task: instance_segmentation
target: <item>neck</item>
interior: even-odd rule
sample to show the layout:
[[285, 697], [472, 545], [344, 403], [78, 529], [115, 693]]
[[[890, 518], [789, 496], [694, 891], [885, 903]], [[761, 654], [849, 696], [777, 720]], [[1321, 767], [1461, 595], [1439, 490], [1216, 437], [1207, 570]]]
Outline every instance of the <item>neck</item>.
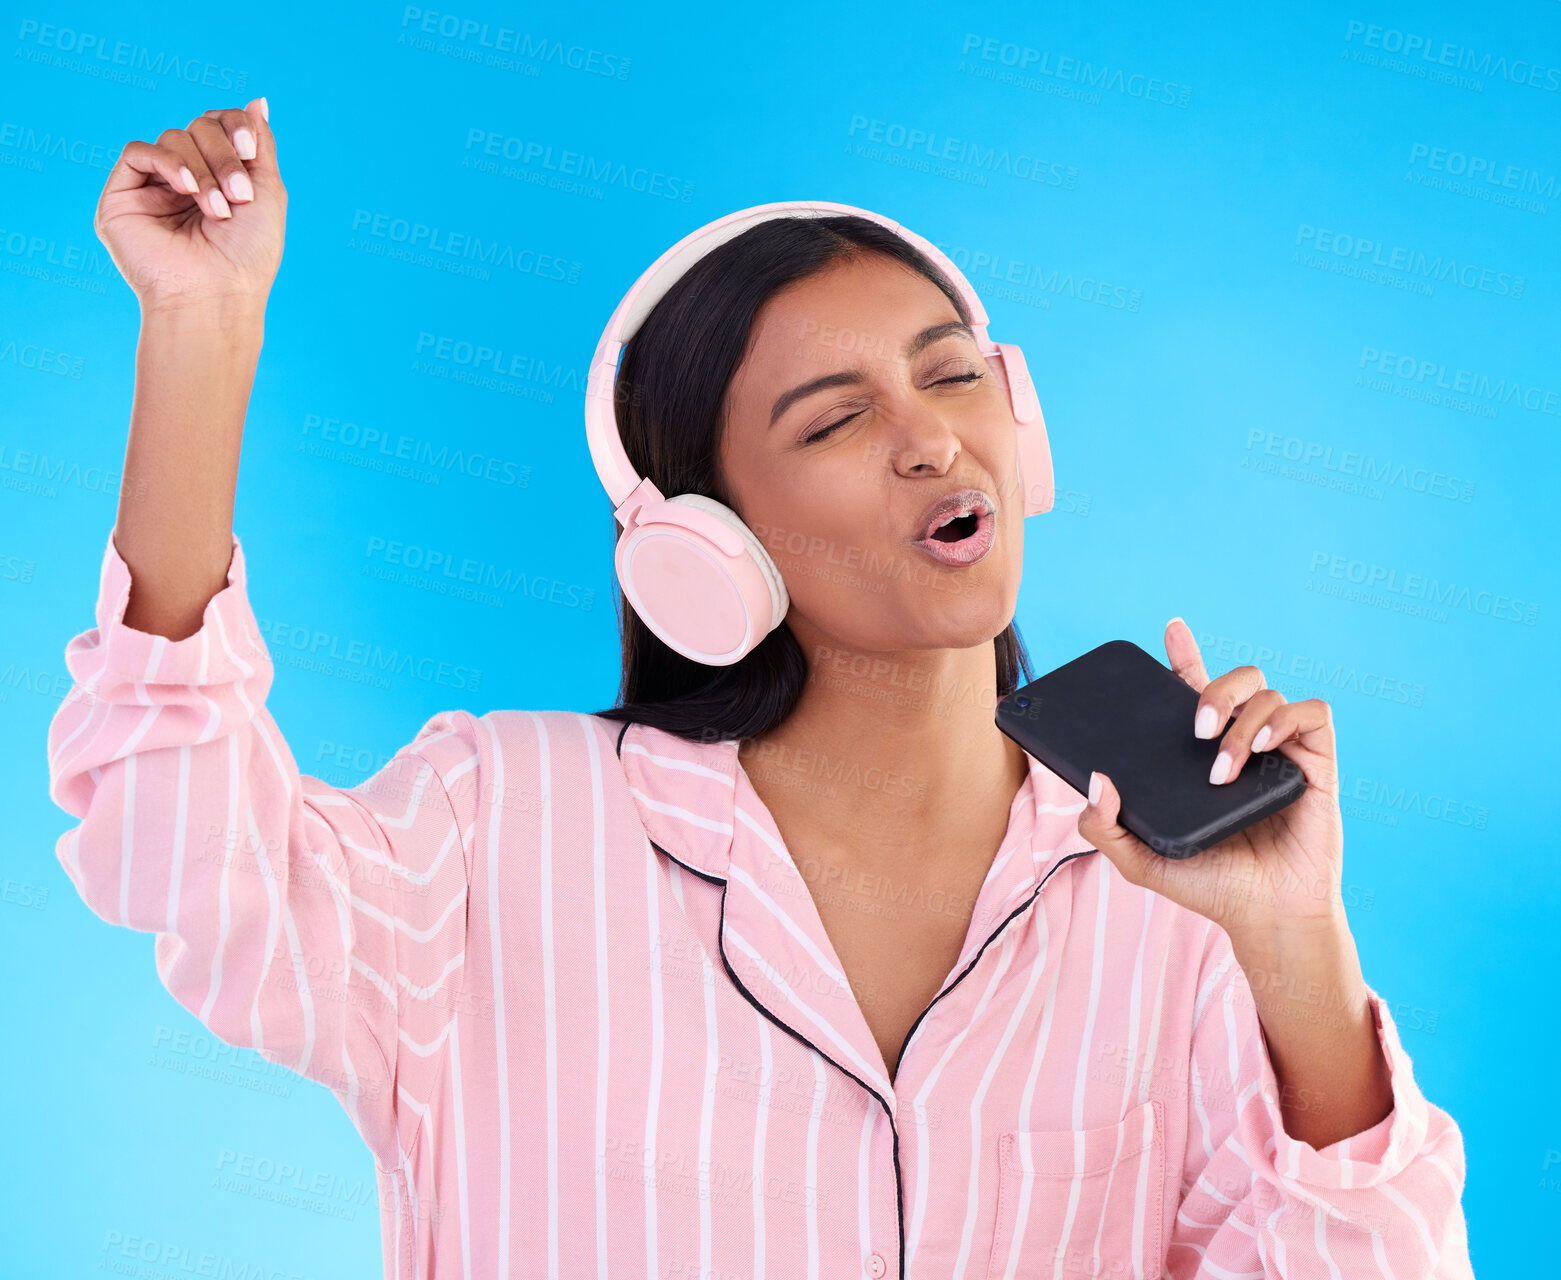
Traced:
[[834, 845], [838, 861], [863, 868], [904, 865], [908, 853], [929, 864], [954, 865], [970, 857], [972, 840], [984, 846], [1006, 815], [1029, 770], [1028, 755], [994, 725], [997, 692], [995, 647], [990, 641], [968, 650], [921, 650], [896, 653], [856, 653], [836, 661], [830, 649], [814, 646], [806, 688], [793, 712], [770, 733], [741, 744], [740, 760], [756, 790], [780, 822], [782, 812], [814, 837]]

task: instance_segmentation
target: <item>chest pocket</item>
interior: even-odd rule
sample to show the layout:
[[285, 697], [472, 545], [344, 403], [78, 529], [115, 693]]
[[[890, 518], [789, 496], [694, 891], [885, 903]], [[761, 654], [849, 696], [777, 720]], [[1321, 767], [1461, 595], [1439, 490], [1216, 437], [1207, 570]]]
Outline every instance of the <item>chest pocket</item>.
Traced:
[[1055, 1276], [1154, 1280], [1162, 1274], [1165, 1151], [1163, 1103], [1154, 1099], [1132, 1108], [1117, 1124], [1079, 1130], [1003, 1132], [999, 1137], [1000, 1173], [996, 1229], [987, 1280], [1050, 1280]]

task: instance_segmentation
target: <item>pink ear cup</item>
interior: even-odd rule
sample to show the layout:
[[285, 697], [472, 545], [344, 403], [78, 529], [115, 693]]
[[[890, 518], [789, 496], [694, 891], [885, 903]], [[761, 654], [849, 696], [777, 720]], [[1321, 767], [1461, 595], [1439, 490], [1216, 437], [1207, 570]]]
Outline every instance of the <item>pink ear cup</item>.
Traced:
[[[657, 516], [637, 524], [618, 541], [615, 560], [622, 591], [646, 625], [668, 646], [694, 661], [713, 666], [731, 665], [753, 650], [782, 619], [790, 604], [779, 570], [755, 535], [731, 509], [703, 495], [683, 494], [667, 500]], [[708, 533], [678, 518], [672, 507], [680, 506], [706, 513], [736, 533], [738, 541], [723, 547]], [[735, 556], [726, 548], [734, 546], [741, 548]]]
[[1043, 415], [1034, 382], [1021, 349], [1015, 344], [997, 343], [998, 360], [1008, 387], [1011, 406], [1017, 429], [1018, 465], [1024, 517], [1047, 512], [1052, 508], [1055, 494], [1052, 458]]

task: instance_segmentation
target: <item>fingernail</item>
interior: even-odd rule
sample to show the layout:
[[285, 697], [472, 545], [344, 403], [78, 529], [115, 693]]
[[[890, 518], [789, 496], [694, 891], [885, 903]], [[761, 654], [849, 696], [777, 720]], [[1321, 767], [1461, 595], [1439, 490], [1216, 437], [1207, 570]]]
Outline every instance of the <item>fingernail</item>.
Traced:
[[1251, 746], [1251, 750], [1256, 751], [1261, 751], [1267, 744], [1271, 736], [1270, 727], [1265, 724], [1260, 730], [1253, 740]]
[[1203, 706], [1197, 714], [1195, 725], [1195, 736], [1202, 739], [1208, 739], [1215, 735], [1217, 725], [1215, 709], [1211, 706]]
[[1216, 757], [1208, 780], [1213, 784], [1220, 784], [1225, 781], [1231, 765], [1231, 757], [1228, 753], [1222, 752]]
[[187, 190], [191, 194], [199, 194], [199, 186], [191, 171], [185, 166], [181, 166], [180, 173]]
[[256, 159], [256, 141], [252, 132], [248, 129], [240, 128], [234, 132], [234, 144], [238, 155], [243, 159]]
[[1102, 789], [1102, 784], [1098, 773], [1092, 771], [1090, 777], [1088, 799], [1091, 806], [1098, 805]]
[[231, 211], [225, 199], [220, 191], [214, 190], [210, 194], [210, 201], [213, 209], [219, 218], [231, 217]]
[[1171, 624], [1178, 621], [1184, 621], [1179, 614], [1168, 621], [1165, 628], [1168, 630]]
[[252, 184], [246, 173], [236, 173], [231, 175], [229, 184], [231, 192], [234, 198], [243, 201], [251, 201], [254, 197]]
[[267, 99], [264, 96], [259, 99], [263, 117], [269, 123], [269, 111]]

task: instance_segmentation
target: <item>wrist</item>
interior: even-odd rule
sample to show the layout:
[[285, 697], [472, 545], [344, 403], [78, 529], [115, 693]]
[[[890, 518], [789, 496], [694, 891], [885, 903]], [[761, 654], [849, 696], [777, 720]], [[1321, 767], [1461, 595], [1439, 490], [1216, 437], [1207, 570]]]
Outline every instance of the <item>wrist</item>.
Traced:
[[141, 328], [182, 334], [248, 332], [263, 332], [266, 298], [222, 296], [217, 297], [146, 300], [141, 301]]
[[1346, 912], [1341, 903], [1315, 915], [1278, 914], [1262, 919], [1224, 926], [1239, 963], [1246, 958], [1272, 960], [1281, 955], [1296, 956], [1336, 955], [1346, 948], [1353, 951], [1353, 937]]
[[1264, 932], [1231, 936], [1232, 950], [1246, 977], [1259, 1012], [1278, 1013], [1302, 1006], [1357, 1018], [1366, 1007], [1368, 992], [1353, 937], [1342, 915], [1337, 920], [1293, 922], [1276, 926]]

